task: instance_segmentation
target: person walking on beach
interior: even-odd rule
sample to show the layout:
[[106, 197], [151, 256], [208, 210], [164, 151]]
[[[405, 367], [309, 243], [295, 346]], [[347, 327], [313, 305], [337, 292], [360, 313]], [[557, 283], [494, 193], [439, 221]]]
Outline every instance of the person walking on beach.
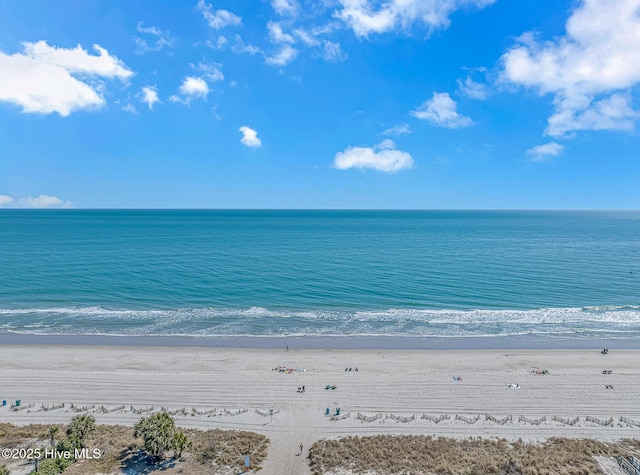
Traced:
[[303, 445], [304, 444], [300, 443], [300, 455], [302, 455], [303, 451]]

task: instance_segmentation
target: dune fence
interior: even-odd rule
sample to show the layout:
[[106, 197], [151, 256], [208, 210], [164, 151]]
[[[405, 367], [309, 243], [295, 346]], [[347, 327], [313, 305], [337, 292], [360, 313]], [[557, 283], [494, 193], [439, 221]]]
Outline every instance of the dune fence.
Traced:
[[620, 422], [622, 422], [631, 426], [633, 426], [640, 427], [640, 421], [636, 421], [625, 417], [620, 417]]
[[248, 409], [229, 410], [225, 408], [223, 411], [226, 415], [233, 416], [237, 416], [248, 412]]
[[480, 419], [480, 415], [470, 418], [456, 414], [455, 416], [455, 420], [459, 420], [468, 424], [474, 424]]
[[385, 417], [385, 419], [391, 419], [396, 421], [397, 422], [407, 423], [412, 421], [415, 420], [415, 414], [413, 414], [409, 416], [399, 416], [392, 413], [388, 413]]
[[542, 416], [541, 418], [537, 419], [531, 419], [521, 415], [518, 420], [520, 421], [518, 422], [523, 422], [534, 425], [539, 425], [547, 420], [547, 416]]
[[503, 418], [497, 418], [492, 416], [486, 413], [485, 418], [488, 421], [490, 421], [500, 425], [504, 425], [505, 423], [510, 422], [512, 421], [512, 417], [513, 416], [509, 415]]
[[192, 407], [191, 411], [191, 415], [192, 417], [199, 416], [205, 416], [210, 417], [211, 415], [215, 415], [216, 411], [216, 408], [210, 409], [199, 410], [194, 407]]
[[575, 417], [574, 419], [558, 417], [560, 416], [552, 416], [552, 420], [564, 424], [573, 426], [574, 425], [580, 421], [579, 417]]
[[123, 405], [118, 406], [114, 407], [107, 407], [103, 405], [96, 411], [102, 413], [111, 413], [120, 411], [125, 410], [125, 406]]
[[612, 426], [614, 421], [613, 418], [606, 419], [601, 419], [594, 417], [590, 416], [586, 416], [584, 420], [598, 424], [602, 426]]
[[447, 414], [443, 414], [438, 416], [432, 416], [428, 414], [422, 414], [421, 419], [425, 419], [435, 423], [436, 424], [437, 424], [445, 420], [451, 419], [449, 418], [451, 417]]
[[382, 413], [378, 413], [372, 416], [368, 416], [361, 414], [363, 413], [358, 412], [356, 416], [356, 419], [365, 422], [373, 422], [375, 421], [383, 418], [383, 414]]
[[172, 416], [179, 415], [187, 416], [188, 415], [188, 411], [185, 407], [176, 409], [172, 409], [166, 408], [162, 407], [164, 408], [161, 408], [161, 411], [166, 413]]
[[332, 415], [330, 418], [331, 421], [336, 421], [343, 420], [349, 418], [350, 418], [350, 412], [347, 412], [347, 413], [339, 415]]

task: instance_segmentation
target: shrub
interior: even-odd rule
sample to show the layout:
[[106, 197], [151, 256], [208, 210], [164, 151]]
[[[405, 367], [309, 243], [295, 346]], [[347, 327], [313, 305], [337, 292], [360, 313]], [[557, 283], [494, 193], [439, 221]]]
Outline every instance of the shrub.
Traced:
[[66, 465], [60, 464], [61, 460], [48, 458], [41, 460], [38, 464], [38, 469], [37, 473], [35, 470], [29, 475], [57, 475], [62, 473], [66, 467]]
[[176, 457], [181, 457], [182, 453], [189, 443], [186, 436], [182, 432], [178, 432], [174, 434], [173, 445], [173, 449]]
[[75, 439], [80, 442], [80, 446], [84, 447], [85, 438], [95, 430], [95, 418], [90, 415], [79, 415], [74, 417], [73, 417], [67, 429], [67, 434], [70, 439]]
[[176, 429], [174, 420], [170, 415], [165, 412], [161, 412], [142, 419], [135, 425], [134, 432], [134, 437], [142, 437], [145, 452], [153, 458], [163, 458], [165, 451], [174, 450], [174, 456], [179, 457], [188, 444], [188, 440], [184, 434]]

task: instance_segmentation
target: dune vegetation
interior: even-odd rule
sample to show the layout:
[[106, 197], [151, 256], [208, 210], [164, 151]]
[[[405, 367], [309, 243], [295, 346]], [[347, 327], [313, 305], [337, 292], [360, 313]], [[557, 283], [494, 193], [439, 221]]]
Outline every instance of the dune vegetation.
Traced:
[[[145, 449], [145, 441], [143, 437], [135, 437], [135, 428], [117, 425], [96, 425], [84, 437], [82, 445], [90, 450], [99, 449], [100, 457], [90, 459], [80, 459], [63, 468], [63, 472], [55, 471], [50, 473], [64, 473], [64, 475], [86, 475], [129, 472], [149, 473], [156, 470], [167, 475], [182, 473], [216, 474], [237, 473], [243, 469], [245, 456], [250, 456], [252, 469], [259, 468], [266, 457], [269, 440], [265, 437], [255, 433], [242, 431], [181, 429], [178, 443], [166, 448], [162, 455], [158, 452], [152, 453]], [[59, 447], [67, 443], [69, 428], [74, 425], [27, 425], [22, 427], [0, 422], [0, 443], [3, 448], [44, 448]], [[47, 461], [41, 460], [39, 473], [44, 473], [42, 468], [49, 470]], [[16, 461], [6, 465], [10, 470], [25, 462]]]
[[640, 450], [640, 440], [627, 440], [614, 444], [609, 444], [592, 440], [553, 438], [541, 444], [477, 438], [460, 440], [427, 436], [401, 436], [379, 435], [366, 437], [348, 437], [337, 440], [320, 440], [310, 448], [309, 459], [313, 475], [342, 472], [357, 474], [397, 475], [469, 475], [473, 474], [514, 475], [589, 475], [602, 473], [595, 456], [614, 456], [620, 454], [637, 454]]

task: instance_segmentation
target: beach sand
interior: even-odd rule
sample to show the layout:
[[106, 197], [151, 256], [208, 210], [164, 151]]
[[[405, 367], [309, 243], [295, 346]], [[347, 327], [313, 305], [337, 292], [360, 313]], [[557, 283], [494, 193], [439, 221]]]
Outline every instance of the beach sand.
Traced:
[[[453, 437], [499, 437], [537, 441], [553, 436], [597, 439], [605, 441], [640, 437], [640, 393], [640, 350], [612, 350], [605, 356], [597, 350], [447, 350], [443, 351], [266, 349], [98, 346], [1, 345], [0, 350], [0, 399], [6, 399], [9, 405], [20, 398], [22, 410], [13, 411], [8, 407], [0, 407], [0, 420], [16, 424], [43, 423], [67, 423], [75, 413], [69, 405], [89, 406], [98, 423], [133, 425], [144, 413], [135, 413], [132, 409], [165, 408], [188, 413], [175, 415], [177, 424], [183, 427], [237, 429], [259, 432], [272, 440], [262, 475], [309, 474], [305, 459], [308, 448], [318, 439], [371, 434], [419, 434]], [[324, 415], [327, 407], [333, 415], [339, 407], [344, 418], [337, 421]], [[65, 408], [44, 411], [41, 407], [65, 403]], [[383, 416], [369, 423], [358, 418], [358, 414], [370, 417]], [[288, 373], [272, 370], [280, 366], [299, 370]], [[449, 417], [436, 423], [422, 415]], [[486, 417], [501, 419], [511, 416], [503, 425]], [[547, 420], [537, 425], [530, 422], [545, 416]], [[535, 374], [535, 370], [547, 369], [549, 374]], [[326, 385], [337, 385], [337, 390], [325, 390]], [[565, 422], [576, 418], [580, 418], [573, 426]], [[396, 420], [415, 416], [408, 423]], [[521, 389], [509, 389], [511, 383], [518, 384]], [[304, 448], [302, 457], [298, 455], [301, 442]], [[600, 425], [612, 417], [612, 425]], [[305, 393], [296, 392], [304, 384]]]

